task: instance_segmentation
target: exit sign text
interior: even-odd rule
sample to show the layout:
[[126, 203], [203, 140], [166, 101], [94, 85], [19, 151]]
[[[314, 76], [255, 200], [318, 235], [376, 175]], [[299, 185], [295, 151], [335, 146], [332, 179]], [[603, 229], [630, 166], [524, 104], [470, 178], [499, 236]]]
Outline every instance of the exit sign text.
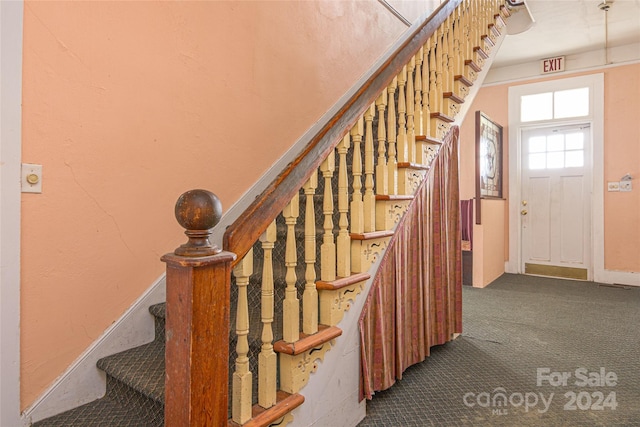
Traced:
[[560, 72], [565, 70], [565, 56], [558, 56], [560, 57], [548, 58], [541, 61], [541, 73], [544, 74]]

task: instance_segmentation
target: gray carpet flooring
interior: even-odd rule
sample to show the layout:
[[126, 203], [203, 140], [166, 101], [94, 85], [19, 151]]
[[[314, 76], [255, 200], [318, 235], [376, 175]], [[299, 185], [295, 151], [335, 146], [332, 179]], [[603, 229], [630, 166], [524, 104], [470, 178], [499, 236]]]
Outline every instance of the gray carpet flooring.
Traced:
[[617, 288], [595, 283], [506, 274], [484, 289], [463, 287], [463, 334], [452, 342], [433, 348], [430, 357], [424, 362], [409, 368], [402, 379], [388, 390], [377, 393], [367, 405], [367, 417], [360, 423], [360, 427], [379, 426], [640, 426], [640, 288]]

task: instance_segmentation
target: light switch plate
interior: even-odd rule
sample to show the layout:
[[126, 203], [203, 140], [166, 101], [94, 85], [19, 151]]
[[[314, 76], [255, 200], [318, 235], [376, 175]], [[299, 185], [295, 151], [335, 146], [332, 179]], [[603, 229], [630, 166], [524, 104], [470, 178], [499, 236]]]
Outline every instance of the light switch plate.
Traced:
[[608, 186], [607, 188], [609, 192], [615, 192], [620, 191], [619, 184], [621, 184], [617, 181], [615, 182], [608, 182]]
[[21, 178], [22, 190], [23, 193], [42, 193], [42, 165], [34, 164], [22, 163], [22, 176]]

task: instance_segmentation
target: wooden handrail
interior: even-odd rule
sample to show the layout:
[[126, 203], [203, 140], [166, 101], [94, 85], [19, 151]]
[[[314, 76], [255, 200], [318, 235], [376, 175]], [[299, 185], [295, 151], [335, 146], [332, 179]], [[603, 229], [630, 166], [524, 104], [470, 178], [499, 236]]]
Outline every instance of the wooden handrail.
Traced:
[[348, 131], [400, 71], [419, 50], [463, 0], [449, 0], [439, 6], [429, 18], [411, 32], [406, 39], [360, 87], [347, 101], [332, 118], [328, 120], [316, 134], [310, 137], [304, 149], [252, 203], [247, 209], [225, 232], [223, 240], [223, 248], [238, 255], [237, 262], [245, 255], [268, 226], [284, 208], [322, 162], [337, 145]]

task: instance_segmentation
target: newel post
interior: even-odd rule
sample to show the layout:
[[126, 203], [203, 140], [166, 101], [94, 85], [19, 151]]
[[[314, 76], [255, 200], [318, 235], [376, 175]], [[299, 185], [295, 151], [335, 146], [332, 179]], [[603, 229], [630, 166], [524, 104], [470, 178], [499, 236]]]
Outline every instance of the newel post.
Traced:
[[231, 262], [237, 257], [234, 253], [222, 251], [209, 241], [211, 230], [220, 220], [222, 211], [219, 199], [211, 192], [204, 190], [191, 190], [181, 195], [176, 203], [175, 214], [180, 225], [185, 228], [188, 242], [161, 258], [167, 265], [166, 284], [165, 427], [200, 426], [226, 426], [228, 416], [229, 310]]

